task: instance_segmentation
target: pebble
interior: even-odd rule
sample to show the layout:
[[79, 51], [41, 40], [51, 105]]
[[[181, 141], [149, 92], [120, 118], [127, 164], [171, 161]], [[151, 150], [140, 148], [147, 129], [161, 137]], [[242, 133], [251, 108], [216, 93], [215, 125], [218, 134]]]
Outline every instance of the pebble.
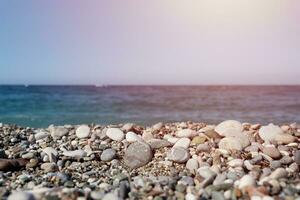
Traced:
[[68, 157], [75, 158], [79, 159], [84, 157], [88, 154], [84, 151], [82, 150], [75, 150], [73, 151], [67, 151], [63, 152], [63, 155]]
[[248, 186], [255, 186], [255, 180], [252, 176], [248, 175], [245, 175], [240, 179], [239, 184], [239, 189], [243, 189]]
[[180, 130], [176, 132], [176, 136], [180, 138], [190, 138], [196, 135], [196, 132], [190, 129], [182, 129], [184, 130]]
[[109, 193], [105, 194], [105, 195], [102, 200], [120, 200], [117, 195], [116, 195], [112, 193]]
[[235, 120], [228, 120], [224, 121], [217, 125], [214, 130], [220, 135], [222, 136], [226, 136], [225, 134], [231, 131], [237, 131], [241, 132], [243, 128], [241, 123]]
[[185, 148], [181, 147], [173, 147], [168, 151], [167, 156], [167, 158], [172, 161], [179, 163], [184, 163], [190, 158], [190, 154], [189, 153]]
[[266, 126], [262, 126], [259, 130], [259, 134], [260, 138], [264, 140], [266, 142], [271, 142], [275, 140], [278, 135], [283, 134], [283, 133], [282, 129], [278, 126], [275, 125], [271, 123], [272, 124], [270, 124]]
[[191, 193], [187, 193], [185, 196], [185, 200], [197, 200], [198, 199], [196, 195], [195, 197], [195, 195]]
[[202, 144], [207, 140], [207, 138], [203, 136], [197, 136], [193, 138], [191, 142], [191, 144], [195, 145]]
[[269, 156], [274, 159], [280, 159], [281, 157], [281, 155], [278, 149], [274, 147], [264, 147], [263, 149], [263, 153]]
[[90, 127], [86, 125], [83, 125], [79, 126], [76, 130], [76, 134], [77, 138], [81, 139], [83, 138], [87, 138], [89, 136], [90, 132]]
[[44, 163], [41, 165], [41, 169], [45, 171], [46, 172], [53, 172], [58, 170], [58, 168], [56, 164], [54, 163]]
[[53, 156], [58, 156], [58, 152], [52, 147], [47, 147], [43, 149], [43, 152], [46, 154], [50, 157], [51, 154], [55, 155]]
[[145, 165], [149, 162], [150, 162], [153, 156], [152, 150], [150, 146], [146, 143], [138, 141], [131, 144], [129, 146], [125, 151], [124, 160], [125, 164], [130, 168], [133, 169], [141, 167]]
[[221, 139], [218, 145], [220, 149], [231, 150], [237, 150], [241, 151], [242, 150], [242, 146], [240, 142], [237, 139], [233, 138], [229, 137], [231, 138], [225, 138]]
[[295, 164], [296, 162], [299, 166], [300, 164], [300, 151], [298, 150], [297, 150], [294, 155]]
[[125, 137], [128, 142], [131, 143], [138, 141], [141, 141], [142, 140], [136, 133], [132, 132], [127, 132], [126, 135], [126, 137]]
[[208, 144], [199, 144], [196, 149], [197, 152], [209, 152], [211, 148]]
[[175, 144], [173, 147], [181, 147], [185, 149], [186, 149], [190, 146], [191, 140], [188, 138], [180, 138]]
[[276, 170], [271, 173], [269, 177], [272, 179], [278, 179], [287, 177], [288, 173], [287, 172], [284, 168], [277, 168]]
[[143, 131], [142, 138], [144, 141], [148, 141], [154, 138], [154, 137], [151, 132], [149, 132], [145, 131], [144, 133]]
[[37, 132], [34, 136], [36, 141], [41, 140], [49, 136], [50, 134], [48, 132], [42, 131]]
[[171, 144], [169, 141], [162, 139], [150, 139], [152, 140], [148, 140], [147, 142], [151, 147], [153, 149], [160, 149], [160, 148], [172, 146], [172, 142]]
[[29, 152], [27, 153], [22, 155], [22, 158], [26, 159], [30, 159], [34, 157], [35, 156], [33, 152]]
[[217, 175], [217, 173], [211, 170], [208, 166], [203, 166], [205, 167], [200, 167], [197, 171], [201, 177], [206, 178], [204, 179], [208, 179], [212, 177], [216, 177]]
[[55, 127], [51, 126], [53, 127], [50, 127], [50, 131], [51, 135], [54, 139], [58, 138], [59, 139], [64, 136], [68, 134], [68, 132], [69, 132], [67, 128], [59, 126]]
[[107, 149], [103, 151], [100, 158], [101, 158], [102, 161], [108, 162], [114, 159], [116, 155], [116, 151], [113, 149]]
[[188, 160], [186, 164], [186, 168], [191, 171], [193, 172], [197, 170], [199, 168], [199, 164], [197, 159], [192, 158]]
[[115, 141], [119, 141], [119, 142], [123, 140], [124, 139], [124, 135], [123, 131], [118, 128], [108, 128], [106, 132], [107, 137], [109, 137], [111, 139]]
[[232, 160], [231, 160], [228, 162], [227, 163], [228, 166], [233, 167], [242, 167], [243, 166], [243, 162], [245, 162], [241, 159], [234, 159]]
[[275, 141], [279, 144], [288, 144], [293, 143], [296, 139], [297, 138], [293, 136], [285, 133], [283, 134], [279, 134], [275, 136]]
[[8, 196], [7, 200], [35, 200], [35, 199], [34, 195], [28, 192], [13, 192], [12, 194]]

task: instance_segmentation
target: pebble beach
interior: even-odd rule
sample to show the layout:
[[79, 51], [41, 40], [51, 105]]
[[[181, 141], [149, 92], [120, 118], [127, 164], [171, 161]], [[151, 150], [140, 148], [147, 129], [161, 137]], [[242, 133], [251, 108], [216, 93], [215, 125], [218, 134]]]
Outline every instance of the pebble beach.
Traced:
[[299, 177], [300, 153], [299, 149], [300, 125], [295, 123], [276, 125], [271, 123], [267, 125], [244, 123], [234, 120], [227, 120], [214, 125], [195, 122], [159, 123], [149, 126], [141, 126], [136, 124], [100, 125], [91, 124], [87, 125], [77, 125], [51, 126], [42, 129], [9, 125], [0, 123], [0, 198], [11, 200], [19, 199], [24, 200], [88, 199], [95, 200], [143, 199], [156, 200], [172, 199], [201, 200], [211, 199], [218, 200], [240, 199], [263, 200], [290, 199], [288, 200], [300, 199], [300, 181]]

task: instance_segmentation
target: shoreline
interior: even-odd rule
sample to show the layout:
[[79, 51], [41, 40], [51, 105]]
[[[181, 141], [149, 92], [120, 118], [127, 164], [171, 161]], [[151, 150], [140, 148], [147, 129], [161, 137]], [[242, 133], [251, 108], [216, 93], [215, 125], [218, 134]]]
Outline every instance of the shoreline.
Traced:
[[233, 120], [227, 120], [216, 125], [194, 122], [160, 123], [147, 127], [129, 123], [116, 125], [80, 125], [50, 126], [46, 128], [26, 128], [15, 125], [8, 125], [0, 123], [0, 192], [1, 199], [14, 199], [23, 198], [28, 200], [45, 198], [68, 199], [75, 199], [79, 197], [90, 199], [152, 199], [159, 200], [169, 198], [194, 200], [200, 198], [207, 199], [276, 199], [283, 199], [288, 197], [295, 200], [300, 194], [300, 180], [299, 176], [300, 154], [299, 148], [300, 130], [300, 125], [295, 123], [277, 126], [272, 124], [266, 125], [243, 123]]

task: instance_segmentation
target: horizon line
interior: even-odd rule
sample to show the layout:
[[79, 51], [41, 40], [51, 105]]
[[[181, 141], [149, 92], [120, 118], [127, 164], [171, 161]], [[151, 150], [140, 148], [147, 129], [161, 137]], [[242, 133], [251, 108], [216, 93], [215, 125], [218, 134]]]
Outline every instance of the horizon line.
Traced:
[[300, 86], [300, 84], [0, 84], [0, 86], [20, 86], [29, 87], [34, 86], [32, 87], [39, 86], [54, 86], [58, 87], [63, 86], [79, 87], [77, 86], [92, 87], [129, 87], [127, 86], [136, 87], [144, 87], [151, 86], [153, 87], [158, 86], [156, 87], [163, 86], [209, 86]]

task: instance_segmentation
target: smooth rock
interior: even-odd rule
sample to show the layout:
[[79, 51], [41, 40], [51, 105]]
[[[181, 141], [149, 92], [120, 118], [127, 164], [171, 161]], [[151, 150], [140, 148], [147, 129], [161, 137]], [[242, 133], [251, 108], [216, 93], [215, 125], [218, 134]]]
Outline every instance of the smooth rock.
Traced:
[[86, 125], [83, 125], [79, 126], [76, 130], [76, 135], [79, 139], [86, 138], [89, 136], [90, 132], [90, 127]]
[[299, 166], [300, 164], [300, 150], [297, 150], [294, 155], [295, 164], [296, 162]]
[[152, 150], [150, 146], [146, 143], [138, 141], [131, 144], [129, 146], [125, 151], [124, 160], [125, 164], [130, 168], [133, 169], [141, 167], [145, 165], [149, 162], [150, 162], [153, 156]]
[[144, 133], [143, 131], [142, 138], [144, 141], [148, 141], [154, 138], [154, 137], [151, 132], [149, 132], [145, 131]]
[[241, 159], [235, 159], [231, 160], [228, 162], [227, 163], [228, 166], [233, 167], [242, 167], [243, 165], [243, 160]]
[[191, 193], [187, 193], [185, 196], [185, 200], [197, 200], [197, 196]]
[[167, 156], [167, 158], [172, 161], [179, 163], [184, 163], [190, 158], [190, 154], [189, 153], [185, 148], [181, 147], [173, 147], [168, 151]]
[[103, 151], [100, 157], [102, 161], [108, 162], [114, 159], [116, 155], [116, 150], [112, 149], [107, 149]]
[[0, 159], [0, 171], [16, 171], [21, 169], [21, 168], [25, 167], [28, 161], [28, 160], [21, 158], [19, 159]]
[[35, 199], [34, 195], [28, 192], [14, 192], [8, 196], [7, 200], [35, 200]]
[[68, 132], [69, 132], [67, 128], [60, 126], [55, 126], [57, 127], [52, 126], [48, 129], [50, 129], [50, 133], [53, 138], [55, 139], [59, 139], [64, 136], [68, 134]]
[[54, 163], [44, 163], [41, 165], [41, 169], [45, 171], [46, 172], [53, 172], [58, 170], [58, 168], [56, 164]]
[[252, 176], [248, 175], [245, 175], [240, 179], [239, 184], [239, 189], [243, 189], [248, 186], [255, 186], [255, 180]]
[[141, 139], [136, 133], [132, 132], [127, 132], [126, 135], [126, 137], [125, 137], [128, 142], [131, 143], [138, 141], [142, 141], [142, 137]]
[[259, 134], [260, 138], [264, 140], [266, 142], [271, 142], [275, 140], [278, 135], [283, 134], [283, 133], [282, 129], [278, 126], [275, 125], [271, 123], [272, 124], [270, 124], [266, 126], [262, 126], [259, 130]]
[[273, 147], [264, 147], [263, 149], [263, 153], [269, 156], [274, 159], [278, 159], [281, 158], [281, 154], [277, 148]]
[[157, 123], [152, 126], [153, 131], [159, 130], [163, 127], [163, 123], [161, 122]]
[[191, 171], [193, 172], [197, 170], [199, 168], [199, 164], [197, 159], [192, 158], [188, 160], [186, 164], [186, 168]]
[[191, 142], [191, 144], [195, 145], [202, 144], [208, 139], [204, 136], [197, 136], [193, 137], [193, 138]]
[[123, 131], [118, 128], [108, 128], [106, 132], [107, 137], [109, 137], [111, 139], [115, 141], [119, 141], [119, 142], [123, 140], [124, 139], [124, 135]]
[[241, 132], [243, 129], [243, 127], [241, 123], [235, 120], [228, 120], [224, 121], [217, 125], [214, 130], [220, 135], [222, 136], [226, 136], [224, 134], [230, 130], [234, 130], [239, 131]]
[[206, 178], [204, 179], [208, 179], [212, 177], [216, 177], [217, 175], [217, 173], [211, 170], [210, 167], [206, 166], [202, 167], [200, 167], [197, 171], [201, 177]]
[[30, 159], [34, 157], [36, 155], [32, 152], [28, 152], [28, 153], [22, 155], [22, 158], [26, 159]]
[[221, 139], [218, 145], [220, 149], [231, 150], [237, 150], [241, 151], [243, 148], [241, 144], [238, 139], [232, 138], [224, 138], [222, 139]]
[[189, 146], [191, 142], [192, 141], [188, 138], [181, 138], [175, 143], [174, 147], [181, 147], [187, 149]]
[[196, 149], [197, 152], [209, 152], [211, 148], [208, 144], [199, 144]]
[[196, 132], [194, 130], [188, 129], [182, 129], [184, 130], [180, 130], [176, 132], [176, 136], [180, 138], [190, 138], [196, 135]]
[[275, 141], [279, 144], [288, 144], [293, 143], [296, 139], [297, 138], [293, 136], [285, 133], [283, 134], [279, 134], [275, 136]]
[[50, 134], [49, 133], [44, 131], [39, 131], [41, 132], [37, 132], [34, 136], [36, 141], [41, 140], [49, 136]]
[[269, 177], [272, 179], [278, 179], [287, 177], [288, 173], [287, 172], [284, 168], [277, 168], [276, 170], [271, 173]]
[[88, 154], [83, 150], [76, 150], [72, 151], [67, 151], [63, 152], [63, 155], [68, 157], [77, 158], [79, 159], [84, 157]]
[[105, 194], [105, 195], [102, 200], [120, 200], [117, 195], [116, 195], [112, 193], [109, 193]]
[[171, 144], [169, 141], [161, 139], [152, 139], [146, 142], [151, 146], [152, 149], [158, 149], [160, 148], [172, 146], [172, 142]]
[[55, 156], [58, 156], [58, 152], [52, 147], [47, 147], [43, 149], [43, 152], [49, 156], [52, 154]]
[[214, 139], [221, 139], [222, 137], [222, 136], [218, 134], [215, 130], [207, 130], [203, 133], [208, 137]]

